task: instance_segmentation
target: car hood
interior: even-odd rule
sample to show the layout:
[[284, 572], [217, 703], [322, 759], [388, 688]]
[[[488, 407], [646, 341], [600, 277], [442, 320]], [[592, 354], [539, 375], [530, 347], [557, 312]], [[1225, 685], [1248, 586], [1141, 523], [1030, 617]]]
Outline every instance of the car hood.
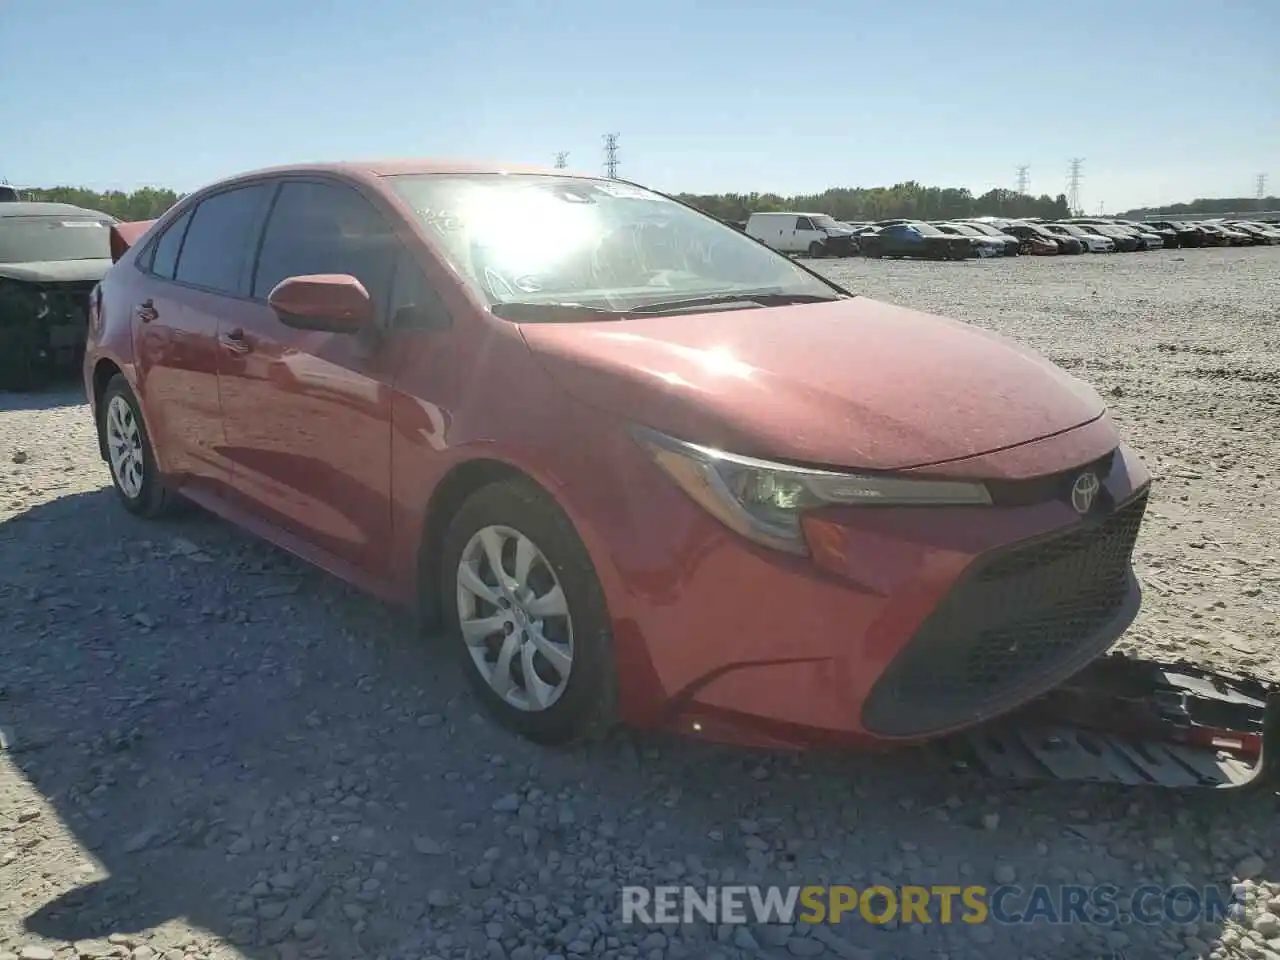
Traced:
[[39, 283], [85, 281], [101, 281], [113, 264], [110, 259], [95, 259], [91, 260], [80, 260], [10, 263], [0, 263], [0, 278]]
[[830, 303], [579, 323], [521, 324], [524, 339], [554, 379], [580, 401], [684, 439], [741, 454], [808, 464], [883, 470], [928, 466], [1030, 442], [1093, 421], [1105, 413], [1105, 404], [1092, 388], [1040, 356], [1000, 336], [963, 323], [859, 297]]

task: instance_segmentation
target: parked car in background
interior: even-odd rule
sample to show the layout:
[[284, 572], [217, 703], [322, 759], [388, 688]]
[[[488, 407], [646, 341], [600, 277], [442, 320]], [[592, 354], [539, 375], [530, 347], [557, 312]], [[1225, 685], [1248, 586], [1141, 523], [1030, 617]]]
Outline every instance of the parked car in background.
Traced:
[[1209, 236], [1217, 239], [1217, 245], [1245, 246], [1254, 244], [1254, 240], [1247, 234], [1221, 222], [1207, 222], [1203, 221], [1198, 224]]
[[34, 388], [55, 374], [78, 368], [85, 340], [90, 292], [111, 266], [109, 227], [116, 221], [107, 214], [67, 204], [13, 201], [0, 204], [0, 389], [24, 390]]
[[1145, 225], [1162, 231], [1172, 231], [1176, 238], [1177, 246], [1183, 248], [1200, 247], [1205, 245], [1205, 234], [1195, 223], [1181, 221], [1159, 220], [1157, 221], [1147, 221]]
[[1215, 225], [1200, 220], [1196, 224], [1204, 239], [1204, 246], [1232, 246], [1232, 238], [1227, 231], [1218, 229]]
[[[1058, 237], [1047, 231], [1041, 226], [1023, 221], [1008, 221], [1002, 229], [1018, 239], [1021, 245], [1020, 252], [1025, 255], [1056, 255], [1061, 252], [1065, 252], [1066, 239]], [[1083, 250], [1083, 245], [1076, 241], [1074, 252], [1080, 254]]]
[[1133, 250], [1144, 251], [1162, 248], [1164, 239], [1158, 234], [1127, 226], [1110, 219], [1098, 218], [1077, 218], [1069, 221], [1083, 226], [1098, 228], [1113, 237], [1119, 235], [1134, 238]]
[[[522, 735], [545, 743], [598, 737], [620, 722], [760, 745], [916, 742], [1000, 716], [1059, 684], [1112, 645], [1136, 617], [1141, 597], [1131, 558], [1150, 492], [1150, 472], [1120, 438], [1097, 391], [1022, 345], [970, 325], [856, 296], [710, 217], [634, 184], [539, 169], [405, 162], [282, 167], [227, 179], [186, 196], [116, 260], [93, 300], [83, 384], [119, 505], [136, 516], [161, 517], [181, 495], [367, 591], [413, 608], [436, 629], [487, 712]], [[1009, 637], [1052, 638], [1011, 651]]]
[[1015, 256], [1019, 254], [1021, 246], [1019, 239], [1005, 232], [988, 222], [977, 220], [959, 220], [954, 222], [979, 232], [981, 235], [1000, 240], [1005, 246], [1005, 255], [1010, 256]]
[[920, 222], [899, 222], [871, 228], [858, 235], [858, 242], [864, 255], [870, 257], [898, 257], [943, 260], [956, 260], [976, 257], [977, 253], [971, 238], [947, 235], [928, 224]]
[[1085, 232], [1112, 239], [1120, 252], [1133, 252], [1138, 250], [1141, 244], [1139, 238], [1134, 234], [1109, 224], [1095, 223], [1077, 220], [1069, 221]]
[[979, 257], [983, 258], [1007, 255], [1005, 242], [996, 238], [987, 236], [967, 225], [944, 222], [936, 222], [931, 225], [944, 234], [966, 237], [970, 238]]
[[845, 257], [854, 255], [859, 251], [852, 229], [827, 215], [815, 213], [768, 212], [751, 214], [744, 229], [747, 234], [780, 252], [807, 256], [815, 258], [833, 256]]
[[1151, 235], [1159, 236], [1161, 243], [1159, 247], [1149, 246], [1150, 249], [1165, 248], [1176, 248], [1179, 244], [1177, 231], [1170, 228], [1156, 227], [1152, 225], [1124, 219], [1115, 218], [1110, 221], [1118, 226], [1134, 231], [1148, 240]]
[[1164, 237], [1159, 233], [1142, 228], [1116, 222], [1114, 226], [1118, 229], [1128, 231], [1137, 237], [1139, 241], [1139, 250], [1148, 251], [1162, 249], [1164, 245]]
[[1232, 229], [1245, 233], [1251, 237], [1259, 244], [1275, 244], [1280, 243], [1280, 231], [1261, 223], [1250, 221], [1225, 221], [1226, 225]]
[[1047, 223], [1043, 224], [1045, 230], [1059, 237], [1071, 237], [1081, 243], [1087, 252], [1096, 253], [1106, 253], [1115, 252], [1116, 247], [1113, 239], [1084, 231], [1074, 224], [1058, 223]]
[[18, 202], [21, 198], [17, 189], [7, 184], [0, 184], [0, 202]]

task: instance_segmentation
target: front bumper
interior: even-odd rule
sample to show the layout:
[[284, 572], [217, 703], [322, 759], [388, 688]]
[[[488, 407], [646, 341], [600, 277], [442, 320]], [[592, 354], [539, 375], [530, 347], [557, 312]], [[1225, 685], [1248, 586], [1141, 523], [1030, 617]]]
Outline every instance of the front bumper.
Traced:
[[857, 255], [859, 248], [855, 238], [850, 235], [829, 235], [825, 243], [828, 255], [835, 257], [851, 257]]
[[[1000, 483], [996, 505], [979, 508], [832, 508], [812, 514], [804, 523], [813, 556], [799, 559], [756, 546], [728, 532], [676, 489], [659, 494], [671, 563], [650, 554], [648, 572], [628, 572], [631, 618], [614, 624], [615, 636], [640, 657], [624, 657], [624, 714], [629, 722], [733, 742], [776, 747], [918, 741], [956, 730], [1015, 707], [1059, 682], [1110, 645], [1131, 621], [1138, 599], [1128, 562], [1132, 543], [1106, 548], [1110, 573], [1122, 570], [1124, 593], [1117, 604], [1115, 582], [1094, 583], [1070, 545], [1104, 522], [1081, 520], [1061, 494], [1061, 482], [1089, 463], [1104, 463], [1104, 517], [1118, 516], [1118, 503], [1140, 518], [1150, 474], [1124, 446], [1115, 450], [1111, 428], [1091, 425], [984, 459], [997, 476], [1006, 464], [1040, 462], [1053, 476]], [[979, 673], [946, 678], [911, 665], [936, 657], [953, 666], [978, 663]], [[911, 701], [950, 690], [912, 723]], [[1026, 658], [1001, 654], [998, 644], [1007, 637], [1023, 639]], [[1091, 602], [1102, 603], [1109, 616], [1091, 612], [1077, 616]], [[1076, 580], [1054, 581], [1064, 570]]]

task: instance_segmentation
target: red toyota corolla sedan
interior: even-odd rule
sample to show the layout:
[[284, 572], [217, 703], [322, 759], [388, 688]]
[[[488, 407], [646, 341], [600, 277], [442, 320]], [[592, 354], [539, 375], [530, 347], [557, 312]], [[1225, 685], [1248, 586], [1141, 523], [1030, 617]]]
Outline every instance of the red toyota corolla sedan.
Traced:
[[451, 164], [397, 162], [277, 168], [228, 179], [185, 198], [154, 225], [116, 229], [116, 263], [93, 296], [85, 376], [104, 456], [125, 509], [150, 517], [187, 498], [363, 588], [443, 622], [464, 671], [498, 720], [546, 743], [592, 734], [619, 721], [762, 745], [919, 741], [999, 714], [1058, 683], [1112, 644], [1134, 617], [1140, 596], [1131, 561], [1150, 476], [1117, 435], [1096, 392], [1015, 343], [964, 324], [855, 296], [713, 218], [630, 183], [548, 171]]

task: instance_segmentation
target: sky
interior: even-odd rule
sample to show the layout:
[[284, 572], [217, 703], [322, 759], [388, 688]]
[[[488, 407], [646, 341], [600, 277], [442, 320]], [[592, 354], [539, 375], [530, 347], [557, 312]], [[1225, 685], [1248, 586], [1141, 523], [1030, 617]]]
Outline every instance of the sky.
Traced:
[[1065, 193], [1070, 158], [1082, 157], [1080, 199], [1089, 213], [1213, 196], [1253, 196], [1258, 173], [1269, 174], [1269, 193], [1280, 194], [1280, 0], [803, 0], [646, 0], [498, 0], [449, 3], [438, 0], [191, 0], [0, 0], [0, 178], [22, 186], [77, 185], [100, 190], [160, 186], [187, 191], [227, 175], [278, 163], [427, 156], [552, 165], [556, 152], [568, 151], [570, 168], [601, 172], [604, 133], [618, 132], [619, 176], [666, 191], [815, 193], [833, 186], [881, 186], [913, 179], [930, 186], [1014, 187], [1019, 165], [1028, 165], [1031, 193]]

